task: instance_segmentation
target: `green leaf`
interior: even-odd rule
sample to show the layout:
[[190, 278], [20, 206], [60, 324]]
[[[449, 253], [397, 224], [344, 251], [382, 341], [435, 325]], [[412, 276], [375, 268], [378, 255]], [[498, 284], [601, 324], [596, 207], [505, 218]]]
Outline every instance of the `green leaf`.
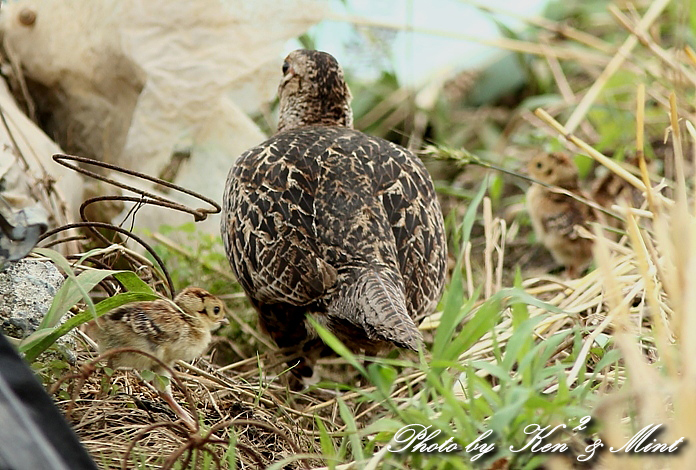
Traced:
[[540, 300], [526, 292], [520, 288], [507, 288], [509, 289], [504, 289], [496, 293], [492, 298], [497, 298], [505, 301], [508, 305], [517, 302], [521, 302], [525, 304], [534, 306], [552, 313], [563, 313], [564, 311], [558, 307]]
[[384, 364], [376, 363], [370, 363], [367, 370], [370, 381], [383, 393], [385, 397], [389, 397], [390, 395], [391, 388], [397, 376], [397, 372], [394, 368]]
[[69, 261], [59, 253], [57, 251], [47, 248], [35, 247], [32, 251], [44, 257], [48, 258], [52, 261], [66, 273], [70, 277], [75, 277], [73, 270]]
[[156, 294], [150, 286], [141, 279], [134, 272], [130, 271], [119, 271], [114, 274], [114, 276], [128, 292], [137, 292], [151, 294]]
[[[515, 302], [511, 304], [512, 321], [513, 329], [517, 329], [523, 322], [529, 318], [529, 314], [528, 309], [526, 304], [522, 302]], [[520, 268], [517, 266], [514, 281], [514, 287], [522, 290], [522, 277]]]
[[234, 469], [238, 468], [237, 463], [236, 447], [237, 441], [237, 437], [233, 427], [230, 427], [229, 430], [230, 437], [229, 438], [229, 444], [226, 453], [227, 468]]
[[557, 348], [571, 332], [570, 330], [558, 333], [557, 333], [550, 337], [539, 343], [520, 361], [519, 365], [520, 369], [525, 369], [532, 363], [536, 363], [541, 369], [546, 368], [546, 364]]
[[[74, 282], [88, 307], [94, 313], [94, 306], [93, 302], [89, 296], [87, 291], [85, 291], [81, 283], [77, 281], [77, 279], [68, 260], [59, 253], [57, 251], [46, 248], [34, 248], [34, 252], [40, 255], [48, 258], [52, 261], [64, 271], [68, 277], [70, 279]], [[66, 293], [63, 295], [67, 295], [67, 291]], [[71, 305], [68, 309], [73, 306]]]
[[[470, 313], [480, 293], [480, 286], [476, 288], [473, 296], [464, 305], [460, 307], [457, 317], [450, 324], [445, 326], [450, 332], [445, 331], [440, 339], [441, 343], [436, 342], [438, 339], [436, 335], [436, 340], [433, 346], [433, 360], [457, 361], [460, 355], [470, 347], [472, 343], [468, 341], [463, 341], [464, 337], [461, 332], [454, 339], [452, 337], [456, 328], [462, 321], [464, 317]], [[441, 332], [439, 326], [437, 333]], [[467, 329], [466, 325], [463, 329]], [[438, 346], [437, 350], [434, 346]]]
[[501, 200], [502, 196], [505, 186], [505, 180], [501, 174], [496, 174], [493, 178], [488, 189], [488, 193], [494, 205], [497, 206]]
[[335, 468], [336, 464], [335, 460], [336, 452], [333, 442], [323, 422], [320, 418], [315, 416], [315, 420], [317, 427], [319, 431], [320, 443], [322, 452], [322, 456], [326, 459], [325, 461], [329, 469], [332, 470]]
[[494, 296], [482, 304], [470, 320], [464, 326], [460, 332], [454, 340], [449, 343], [442, 357], [451, 357], [455, 355], [459, 355], [470, 348], [474, 344], [484, 335], [488, 332], [492, 330], [497, 323], [502, 310], [501, 302], [498, 297]]
[[451, 338], [456, 328], [461, 322], [465, 315], [469, 312], [474, 301], [478, 297], [478, 293], [467, 302], [467, 306], [462, 308], [464, 293], [462, 269], [464, 259], [465, 247], [470, 238], [472, 228], [475, 221], [478, 208], [486, 192], [487, 186], [487, 179], [480, 187], [478, 192], [470, 204], [459, 229], [461, 248], [453, 271], [452, 278], [443, 297], [444, 309], [435, 336], [432, 350], [433, 358], [452, 360], [452, 349], [447, 349], [449, 353], [442, 355], [451, 344]]
[[[462, 245], [463, 246], [469, 241], [474, 222], [475, 222], [478, 208], [486, 192], [488, 185], [488, 177], [486, 177], [483, 183], [480, 187], [479, 190], [467, 209], [462, 223], [460, 229], [463, 236]], [[463, 257], [463, 251], [460, 257]]]
[[[25, 338], [20, 341], [18, 348], [20, 352], [24, 352], [27, 349], [33, 344], [48, 341], [49, 336], [51, 338], [55, 336], [56, 327], [48, 327], [41, 329], [37, 330]], [[52, 344], [54, 340], [49, 343]]]
[[505, 428], [510, 425], [511, 422], [522, 413], [523, 408], [528, 399], [532, 396], [533, 391], [527, 388], [517, 386], [510, 391], [510, 396], [511, 402], [497, 410], [490, 420], [489, 425], [490, 428], [499, 433], [504, 435]]
[[528, 351], [533, 340], [533, 335], [534, 327], [543, 319], [542, 315], [528, 320], [521, 324], [509, 339], [506, 347], [502, 365], [506, 370], [511, 371], [514, 363], [521, 360]]
[[577, 155], [574, 157], [574, 161], [578, 169], [578, 174], [581, 179], [585, 179], [590, 173], [593, 167], [595, 162], [593, 158], [583, 155]]
[[510, 370], [504, 368], [499, 365], [483, 360], [472, 361], [472, 366], [478, 369], [483, 370], [487, 372], [491, 375], [495, 377], [503, 384], [509, 384], [512, 380]]
[[363, 451], [361, 439], [353, 415], [341, 397], [337, 397], [337, 402], [339, 406], [339, 413], [346, 426], [346, 430], [351, 446], [353, 459], [357, 461], [363, 461], [365, 457]]
[[564, 102], [563, 98], [560, 94], [548, 93], [550, 94], [535, 95], [525, 99], [520, 103], [519, 108], [522, 109], [533, 110], [540, 107], [547, 108]]
[[[428, 374], [428, 383], [437, 394], [437, 401], [444, 400], [447, 412], [443, 413], [446, 420], [454, 420], [457, 428], [466, 428], [471, 426], [464, 408], [461, 401], [456, 396], [451, 385], [445, 386], [442, 380], [442, 374], [434, 374]], [[426, 419], [422, 418], [415, 421], [425, 425], [430, 424], [426, 422]], [[428, 416], [433, 416], [435, 413], [430, 412]], [[441, 428], [447, 429], [447, 427], [439, 426]]]
[[140, 372], [141, 378], [145, 381], [151, 382], [155, 379], [156, 375], [153, 371], [146, 369], [145, 369]]
[[403, 422], [387, 417], [383, 417], [378, 420], [366, 426], [362, 431], [367, 435], [378, 433], [394, 433], [404, 426]]
[[170, 383], [170, 379], [167, 375], [154, 374], [154, 379], [153, 377], [152, 381], [155, 387], [159, 390], [166, 390], [168, 386], [169, 388]]
[[[105, 278], [117, 272], [109, 270], [89, 270], [81, 273], [75, 277], [71, 277], [65, 281], [58, 291], [49, 309], [38, 328], [39, 330], [56, 326], [60, 321], [64, 314], [68, 312], [79, 300], [89, 298], [88, 293]], [[93, 309], [92, 313], [96, 315]]]

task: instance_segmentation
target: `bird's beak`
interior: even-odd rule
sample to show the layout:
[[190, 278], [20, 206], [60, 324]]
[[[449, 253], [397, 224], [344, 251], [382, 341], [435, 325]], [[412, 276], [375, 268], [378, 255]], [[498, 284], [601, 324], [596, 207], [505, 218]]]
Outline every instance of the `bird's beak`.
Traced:
[[230, 324], [230, 322], [227, 317], [223, 317], [220, 322], [220, 325], [225, 326], [226, 326]]

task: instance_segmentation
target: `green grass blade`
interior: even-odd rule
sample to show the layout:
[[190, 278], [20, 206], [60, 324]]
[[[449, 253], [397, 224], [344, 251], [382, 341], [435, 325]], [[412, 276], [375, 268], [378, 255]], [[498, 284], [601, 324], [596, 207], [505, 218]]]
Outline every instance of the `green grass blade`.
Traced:
[[352, 455], [355, 460], [360, 462], [364, 460], [365, 456], [363, 451], [361, 438], [358, 432], [358, 428], [353, 415], [344, 401], [344, 400], [338, 397], [337, 402], [339, 406], [339, 413], [346, 426], [346, 431], [351, 445]]
[[87, 292], [79, 281], [78, 282], [73, 270], [68, 260], [59, 253], [57, 251], [46, 248], [34, 248], [34, 252], [40, 255], [48, 258], [61, 268], [65, 272], [69, 279], [74, 282], [88, 307], [96, 317], [94, 310], [94, 304]]
[[329, 470], [335, 469], [336, 465], [336, 450], [333, 444], [333, 442], [321, 418], [315, 417], [315, 421], [319, 432], [320, 444], [322, 452], [322, 456], [325, 458], [325, 462]]
[[66, 280], [58, 291], [48, 311], [39, 326], [39, 329], [54, 327], [59, 323], [64, 314], [68, 312], [73, 306], [87, 295], [89, 297], [88, 293], [105, 278], [117, 272], [109, 270], [89, 270], [81, 273], [74, 278], [70, 278]]
[[316, 330], [322, 340], [338, 354], [351, 364], [356, 369], [362, 373], [364, 377], [370, 377], [364, 367], [351, 351], [333, 334], [317, 322], [315, 319], [308, 315], [307, 317], [310, 323]]
[[146, 283], [132, 271], [119, 271], [114, 274], [114, 276], [128, 292], [137, 292], [151, 294], [155, 294], [154, 290]]

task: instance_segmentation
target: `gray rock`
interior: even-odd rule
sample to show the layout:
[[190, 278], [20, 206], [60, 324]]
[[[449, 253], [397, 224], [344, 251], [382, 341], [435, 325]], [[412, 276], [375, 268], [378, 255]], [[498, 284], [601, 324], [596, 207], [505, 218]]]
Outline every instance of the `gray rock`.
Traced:
[[24, 259], [9, 264], [4, 272], [0, 272], [0, 328], [6, 335], [17, 338], [24, 338], [36, 330], [50, 306], [57, 292], [65, 279], [52, 263], [28, 259]]

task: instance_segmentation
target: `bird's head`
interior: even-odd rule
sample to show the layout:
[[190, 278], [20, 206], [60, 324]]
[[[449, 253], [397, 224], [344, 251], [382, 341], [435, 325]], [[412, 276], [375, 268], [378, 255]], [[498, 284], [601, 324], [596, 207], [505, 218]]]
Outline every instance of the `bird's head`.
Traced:
[[200, 288], [194, 287], [188, 287], [183, 290], [175, 297], [174, 302], [187, 314], [199, 316], [203, 323], [207, 325], [211, 331], [223, 324], [229, 323], [225, 316], [225, 308], [223, 303], [219, 298]]
[[572, 187], [577, 186], [578, 172], [576, 165], [570, 157], [562, 153], [542, 153], [532, 158], [528, 165], [528, 170], [531, 177], [543, 183], [565, 187]]
[[280, 108], [278, 128], [279, 132], [305, 126], [316, 125], [328, 125], [352, 127], [353, 116], [350, 106], [351, 94], [344, 78], [343, 70], [334, 57], [326, 52], [300, 49], [292, 52], [286, 57], [281, 69], [283, 74], [278, 91], [280, 102]]

